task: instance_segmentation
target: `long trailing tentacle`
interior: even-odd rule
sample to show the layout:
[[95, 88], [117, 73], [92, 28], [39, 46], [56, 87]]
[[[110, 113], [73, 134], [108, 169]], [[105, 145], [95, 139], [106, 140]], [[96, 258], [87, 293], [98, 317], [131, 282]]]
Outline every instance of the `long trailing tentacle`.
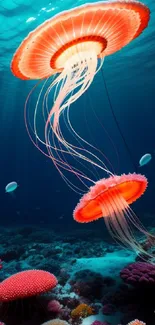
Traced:
[[[104, 162], [91, 150], [84, 148], [84, 144], [96, 151], [99, 150], [80, 136], [74, 129], [70, 121], [69, 112], [70, 105], [80, 97], [89, 87], [93, 80], [96, 73], [101, 69], [103, 63], [102, 59], [98, 68], [98, 60], [95, 52], [91, 53], [87, 54], [85, 60], [80, 58], [76, 65], [72, 67], [70, 66], [70, 62], [67, 62], [65, 67], [61, 74], [56, 77], [44, 93], [47, 82], [46, 80], [42, 87], [37, 100], [34, 113], [34, 119], [33, 130], [35, 137], [35, 142], [33, 139], [33, 142], [40, 151], [44, 153], [47, 157], [51, 158], [55, 166], [62, 177], [73, 190], [83, 192], [80, 188], [75, 185], [65, 176], [63, 171], [72, 172], [87, 189], [94, 181], [86, 175], [92, 173], [94, 180], [94, 175], [93, 171], [90, 172], [87, 167], [82, 161], [89, 163], [94, 169], [98, 168], [109, 175], [114, 175], [108, 169]], [[77, 141], [79, 146], [77, 146], [69, 142], [64, 138], [62, 130], [60, 126], [60, 117], [66, 110], [67, 123], [67, 127], [72, 133], [73, 137]], [[40, 131], [37, 122], [40, 102], [43, 95], [42, 112], [45, 125], [45, 129], [43, 137], [39, 136]], [[73, 158], [73, 160], [82, 166], [81, 170], [74, 167], [73, 164], [68, 161], [69, 156]], [[52, 108], [49, 111], [49, 105], [48, 103], [50, 95], [54, 91], [53, 96], [54, 100]], [[40, 144], [46, 146], [47, 153], [40, 146]], [[83, 173], [84, 168], [88, 173]], [[25, 109], [25, 119], [27, 114]], [[27, 130], [28, 129], [28, 125], [26, 121]]]
[[[80, 153], [80, 155], [77, 151], [77, 149], [80, 149], [82, 152], [82, 148], [78, 148], [70, 144], [66, 141], [64, 143], [64, 138], [63, 140], [59, 132], [59, 118], [61, 111], [60, 113], [59, 109], [54, 109], [57, 111], [57, 115], [53, 124], [51, 123], [50, 125], [52, 130], [56, 135], [56, 136], [58, 139], [64, 146], [66, 148], [71, 152], [72, 151], [73, 156], [76, 155], [82, 159], [88, 160], [88, 161], [92, 163], [92, 161]], [[61, 90], [61, 93], [59, 93], [60, 98], [57, 98], [58, 103], [54, 103], [57, 105], [58, 108], [63, 99], [64, 93], [63, 94]], [[49, 120], [52, 118], [53, 114], [53, 108], [51, 112], [50, 112], [48, 120], [46, 124], [46, 134], [47, 136], [47, 131], [49, 124]], [[61, 110], [62, 110], [73, 101], [70, 97], [68, 100], [68, 103], [65, 103], [64, 106], [62, 104]], [[94, 155], [88, 151], [87, 152], [89, 154], [99, 161], [99, 158]], [[88, 144], [88, 142], [87, 142], [74, 132], [79, 139]], [[50, 148], [49, 141], [49, 137], [46, 136], [47, 143], [49, 148]], [[68, 87], [70, 87], [70, 84], [68, 85], [70, 78], [66, 82]], [[80, 94], [79, 92], [78, 97], [81, 95], [81, 88], [80, 90]], [[100, 164], [103, 165], [103, 163], [100, 159]], [[65, 85], [63, 89], [65, 93]], [[102, 167], [98, 165], [99, 168], [103, 168]], [[106, 173], [107, 172], [107, 168], [105, 168]], [[66, 91], [68, 92], [68, 88]], [[93, 146], [89, 144], [89, 145], [93, 147]], [[85, 151], [86, 152], [86, 149], [84, 149]], [[94, 71], [93, 74], [94, 76]], [[95, 164], [94, 161], [93, 163]], [[71, 86], [72, 87], [72, 83]], [[70, 89], [72, 90], [72, 88]], [[74, 82], [75, 84], [75, 81]]]
[[147, 258], [154, 258], [154, 255], [144, 249], [141, 243], [139, 242], [134, 234], [134, 230], [138, 230], [145, 235], [150, 235], [138, 219], [133, 211], [129, 206], [118, 190], [114, 189], [112, 193], [107, 195], [107, 200], [108, 204], [103, 206], [101, 201], [101, 207], [103, 210], [103, 215], [106, 208], [107, 210], [107, 216], [103, 217], [108, 230], [111, 235], [120, 246], [121, 243], [123, 247], [130, 248], [137, 253], [140, 253], [143, 260], [147, 260]]

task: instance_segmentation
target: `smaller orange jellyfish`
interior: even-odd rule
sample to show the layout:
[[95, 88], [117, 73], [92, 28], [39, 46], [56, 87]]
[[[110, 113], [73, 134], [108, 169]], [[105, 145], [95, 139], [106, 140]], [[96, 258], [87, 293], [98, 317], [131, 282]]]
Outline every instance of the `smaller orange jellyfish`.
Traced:
[[145, 234], [148, 232], [144, 228], [140, 223], [133, 211], [131, 210], [130, 205], [139, 198], [145, 192], [148, 183], [146, 177], [142, 175], [133, 173], [135, 174], [122, 175], [120, 176], [113, 175], [106, 179], [102, 179], [96, 182], [94, 186], [92, 186], [87, 194], [84, 194], [74, 211], [73, 216], [76, 221], [82, 223], [87, 223], [98, 219], [103, 217], [105, 221], [107, 227], [111, 235], [117, 240], [117, 239], [121, 242], [126, 246], [130, 247], [136, 251], [144, 252], [142, 247], [136, 240], [130, 227], [130, 222], [137, 228]]

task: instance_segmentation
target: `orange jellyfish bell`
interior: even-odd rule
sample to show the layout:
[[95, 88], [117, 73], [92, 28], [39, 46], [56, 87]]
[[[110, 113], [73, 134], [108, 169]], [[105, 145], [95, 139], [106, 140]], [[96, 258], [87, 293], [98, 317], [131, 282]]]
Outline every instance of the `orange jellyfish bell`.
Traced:
[[[126, 1], [120, 1], [107, 1], [87, 4], [61, 13], [46, 21], [32, 32], [28, 36], [23, 42], [14, 55], [11, 66], [13, 74], [19, 78], [24, 79], [39, 79], [46, 78], [54, 74], [63, 70], [68, 62], [74, 66], [79, 60], [87, 58], [89, 52], [94, 52], [99, 59], [116, 52], [129, 43], [135, 38], [141, 34], [148, 24], [150, 13], [148, 8], [140, 2], [130, 0]], [[83, 58], [76, 55], [80, 53], [83, 53]]]
[[112, 176], [107, 179], [102, 179], [96, 182], [96, 184], [90, 188], [90, 191], [82, 197], [79, 203], [74, 211], [74, 219], [79, 222], [83, 223], [87, 222], [94, 221], [102, 217], [109, 217], [109, 215], [116, 214], [126, 210], [127, 206], [135, 201], [143, 194], [146, 189], [147, 185], [147, 181], [146, 177], [138, 174], [127, 174], [129, 175], [116, 176], [116, 175]]
[[97, 181], [95, 185], [91, 187], [89, 192], [83, 196], [74, 211], [73, 216], [76, 221], [82, 223], [87, 223], [98, 219], [103, 217], [108, 228], [108, 229], [113, 236], [134, 249], [142, 250], [140, 246], [136, 241], [129, 226], [129, 222], [133, 223], [138, 229], [145, 233], [145, 231], [139, 223], [137, 218], [134, 214], [129, 205], [138, 199], [145, 191], [147, 187], [147, 180], [145, 176], [138, 174], [132, 174], [117, 176], [111, 176], [107, 179], [102, 179], [99, 181]]

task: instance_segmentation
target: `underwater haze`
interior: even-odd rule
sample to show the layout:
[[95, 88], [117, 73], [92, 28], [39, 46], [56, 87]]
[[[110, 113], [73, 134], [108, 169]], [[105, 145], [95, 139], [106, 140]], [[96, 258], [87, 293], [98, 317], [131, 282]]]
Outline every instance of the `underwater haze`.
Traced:
[[[63, 11], [72, 9], [78, 6], [84, 5], [87, 1], [59, 0], [0, 0], [0, 119], [1, 123], [0, 132], [0, 221], [0, 264], [0, 281], [18, 272], [36, 269], [50, 272], [57, 277], [59, 285], [48, 294], [42, 297], [38, 305], [31, 303], [32, 312], [18, 312], [11, 306], [10, 319], [0, 304], [0, 324], [11, 325], [40, 325], [48, 321], [47, 325], [151, 325], [155, 325], [155, 286], [154, 245], [155, 241], [150, 243], [147, 236], [136, 233], [136, 239], [149, 252], [150, 256], [142, 256], [144, 252], [138, 254], [121, 246], [110, 236], [102, 218], [92, 223], [77, 223], [73, 218], [73, 212], [81, 197], [66, 184], [51, 160], [40, 152], [30, 140], [25, 126], [24, 115], [24, 107], [27, 96], [37, 82], [36, 80], [20, 80], [13, 75], [10, 68], [12, 59], [15, 52], [27, 35], [46, 20]], [[131, 206], [140, 221], [154, 237], [155, 231], [155, 73], [155, 2], [151, 0], [142, 1], [150, 10], [150, 20], [148, 26], [141, 35], [119, 51], [105, 58], [102, 68], [96, 75], [88, 90], [70, 106], [70, 113], [72, 124], [79, 135], [101, 151], [109, 160], [108, 169], [118, 175], [132, 173], [139, 173], [146, 176], [148, 180], [148, 186], [144, 195]], [[150, 153], [152, 157], [151, 162], [139, 168], [139, 160], [145, 153]], [[5, 186], [11, 182], [17, 182], [17, 189], [9, 193], [5, 193]], [[34, 108], [36, 103], [35, 95], [31, 100], [29, 106], [30, 110]], [[61, 121], [62, 127], [68, 136], [66, 122]], [[100, 170], [98, 180], [108, 176]], [[0, 282], [0, 302], [5, 301], [2, 298]], [[69, 175], [69, 179], [74, 182], [74, 175]], [[39, 282], [44, 280], [38, 276]], [[124, 278], [124, 272], [129, 275]], [[134, 270], [137, 275], [134, 279]], [[79, 305], [81, 309], [75, 310]], [[25, 292], [29, 291], [25, 286]], [[129, 264], [133, 265], [128, 269]]]

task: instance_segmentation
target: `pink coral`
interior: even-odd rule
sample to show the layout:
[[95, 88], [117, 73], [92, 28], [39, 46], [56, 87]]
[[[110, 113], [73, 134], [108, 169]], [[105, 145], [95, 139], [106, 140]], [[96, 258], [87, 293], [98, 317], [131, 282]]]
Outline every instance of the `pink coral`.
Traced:
[[58, 314], [60, 312], [61, 308], [61, 303], [60, 305], [59, 301], [55, 300], [51, 300], [48, 302], [47, 309], [48, 311], [53, 313]]

